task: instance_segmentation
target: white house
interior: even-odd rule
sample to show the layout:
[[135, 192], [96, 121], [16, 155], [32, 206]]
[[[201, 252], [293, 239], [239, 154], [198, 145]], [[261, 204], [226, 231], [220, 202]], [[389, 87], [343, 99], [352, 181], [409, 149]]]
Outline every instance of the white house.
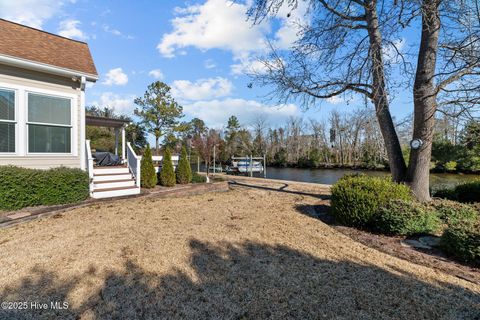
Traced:
[[[98, 75], [87, 43], [66, 38], [5, 20], [0, 19], [0, 165], [13, 165], [31, 168], [47, 169], [52, 167], [63, 166], [88, 170], [91, 180], [91, 196], [98, 198], [140, 193], [140, 162], [130, 146], [125, 143], [125, 122], [85, 116], [85, 91], [87, 82], [94, 82], [98, 80]], [[86, 123], [92, 125], [111, 126], [122, 132], [122, 157], [125, 161], [125, 166], [110, 168], [94, 168], [89, 146], [89, 142], [85, 139]]]

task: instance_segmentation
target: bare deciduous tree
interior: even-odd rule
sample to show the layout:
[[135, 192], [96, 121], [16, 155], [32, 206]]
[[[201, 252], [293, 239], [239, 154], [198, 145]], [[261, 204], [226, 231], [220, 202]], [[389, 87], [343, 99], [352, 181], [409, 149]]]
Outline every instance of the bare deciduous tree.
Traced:
[[[407, 182], [418, 199], [424, 201], [429, 200], [429, 172], [432, 142], [437, 102], [448, 104], [454, 103], [472, 107], [479, 104], [478, 82], [479, 68], [479, 13], [477, 1], [405, 0], [386, 1], [368, 0], [310, 0], [308, 19], [303, 23], [299, 22], [298, 39], [290, 50], [278, 50], [272, 45], [271, 54], [262, 60], [264, 68], [252, 76], [262, 85], [274, 86], [273, 94], [282, 102], [293, 99], [308, 107], [314, 106], [318, 100], [351, 94], [360, 94], [375, 107], [376, 116], [387, 153], [393, 180], [400, 182]], [[413, 91], [414, 111], [413, 138], [423, 140], [423, 146], [411, 152], [408, 168], [404, 160], [399, 140], [389, 107], [390, 95], [400, 84]], [[247, 14], [256, 23], [277, 14], [282, 6], [289, 6], [292, 11], [298, 8], [300, 0], [255, 0]], [[410, 60], [398, 47], [401, 32], [415, 24], [420, 24], [421, 35], [416, 62]], [[411, 83], [411, 67], [416, 63], [415, 82]], [[396, 78], [391, 75], [395, 70]]]

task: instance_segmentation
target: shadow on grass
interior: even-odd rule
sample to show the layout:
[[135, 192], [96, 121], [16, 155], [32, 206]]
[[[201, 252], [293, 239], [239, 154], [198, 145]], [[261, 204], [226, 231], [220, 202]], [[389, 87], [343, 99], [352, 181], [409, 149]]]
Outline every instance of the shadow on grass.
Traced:
[[[100, 289], [92, 293], [87, 279], [97, 271], [93, 268], [74, 278], [66, 280], [60, 275], [50, 270], [36, 268], [17, 285], [1, 289], [0, 301], [66, 301], [70, 295], [89, 292], [81, 305], [62, 310], [0, 311], [1, 319], [51, 318], [74, 319], [80, 318], [99, 319], [170, 319], [174, 318], [197, 319], [258, 319], [262, 318], [281, 319], [339, 318], [344, 319], [358, 318], [367, 319], [478, 319], [480, 315], [480, 297], [473, 292], [460, 287], [444, 283], [429, 284], [408, 273], [393, 273], [372, 265], [359, 264], [348, 261], [332, 261], [321, 259], [285, 246], [272, 246], [248, 241], [240, 244], [224, 243], [213, 244], [192, 240], [189, 245], [191, 249], [190, 266], [195, 274], [195, 278], [181, 270], [174, 270], [167, 274], [158, 274], [143, 268], [130, 256], [125, 256], [122, 272], [111, 271], [101, 277], [103, 282]], [[59, 273], [63, 266], [51, 266]]]
[[235, 181], [236, 180], [231, 180], [233, 181], [229, 181], [229, 184], [233, 186], [237, 186], [246, 187], [263, 190], [270, 191], [280, 192], [285, 193], [298, 195], [309, 196], [317, 198], [324, 200], [328, 200], [330, 199], [330, 195], [325, 194], [313, 193], [291, 190], [285, 190], [290, 186], [287, 184], [283, 183], [283, 186], [279, 187], [279, 188], [247, 183]]

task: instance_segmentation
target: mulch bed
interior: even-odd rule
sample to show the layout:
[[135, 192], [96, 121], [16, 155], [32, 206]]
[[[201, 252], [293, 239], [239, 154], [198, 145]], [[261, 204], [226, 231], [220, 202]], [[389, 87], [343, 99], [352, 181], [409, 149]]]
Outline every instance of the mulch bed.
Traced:
[[409, 247], [405, 247], [400, 243], [407, 237], [395, 237], [376, 234], [366, 231], [354, 228], [336, 224], [333, 217], [329, 214], [330, 204], [328, 200], [324, 200], [320, 205], [314, 207], [319, 219], [328, 224], [336, 230], [346, 235], [352, 239], [370, 247], [391, 255], [414, 263], [432, 268], [471, 282], [476, 284], [480, 284], [480, 269], [470, 265], [460, 263], [451, 259], [440, 250], [435, 248], [430, 249], [416, 249]]

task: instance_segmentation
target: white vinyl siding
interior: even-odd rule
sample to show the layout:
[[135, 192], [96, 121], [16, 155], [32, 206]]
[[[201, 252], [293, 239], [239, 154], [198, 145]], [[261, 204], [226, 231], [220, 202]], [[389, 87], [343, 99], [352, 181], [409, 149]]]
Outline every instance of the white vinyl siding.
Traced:
[[[62, 166], [76, 168], [80, 168], [85, 161], [84, 157], [80, 156], [85, 147], [84, 136], [84, 107], [83, 92], [80, 88], [80, 83], [67, 78], [6, 66], [0, 64], [0, 89], [15, 92], [15, 153], [0, 153], [0, 165], [12, 165], [31, 168], [45, 169]], [[60, 149], [54, 149], [50, 152], [29, 152], [29, 140], [28, 97], [29, 93], [37, 95], [69, 99], [71, 103], [71, 118], [70, 125], [54, 125], [50, 127], [69, 127], [70, 139], [66, 133], [48, 132], [44, 133], [44, 137], [49, 140], [53, 139], [64, 140], [53, 144]], [[30, 125], [46, 125], [46, 119], [40, 119], [42, 123], [33, 123]], [[71, 152], [62, 152], [69, 149]], [[70, 140], [70, 146], [67, 145]]]
[[16, 153], [16, 114], [15, 91], [2, 89], [0, 87], [0, 153]]
[[72, 144], [72, 99], [33, 93], [28, 93], [28, 153], [63, 153], [70, 154], [72, 150], [71, 146]]

